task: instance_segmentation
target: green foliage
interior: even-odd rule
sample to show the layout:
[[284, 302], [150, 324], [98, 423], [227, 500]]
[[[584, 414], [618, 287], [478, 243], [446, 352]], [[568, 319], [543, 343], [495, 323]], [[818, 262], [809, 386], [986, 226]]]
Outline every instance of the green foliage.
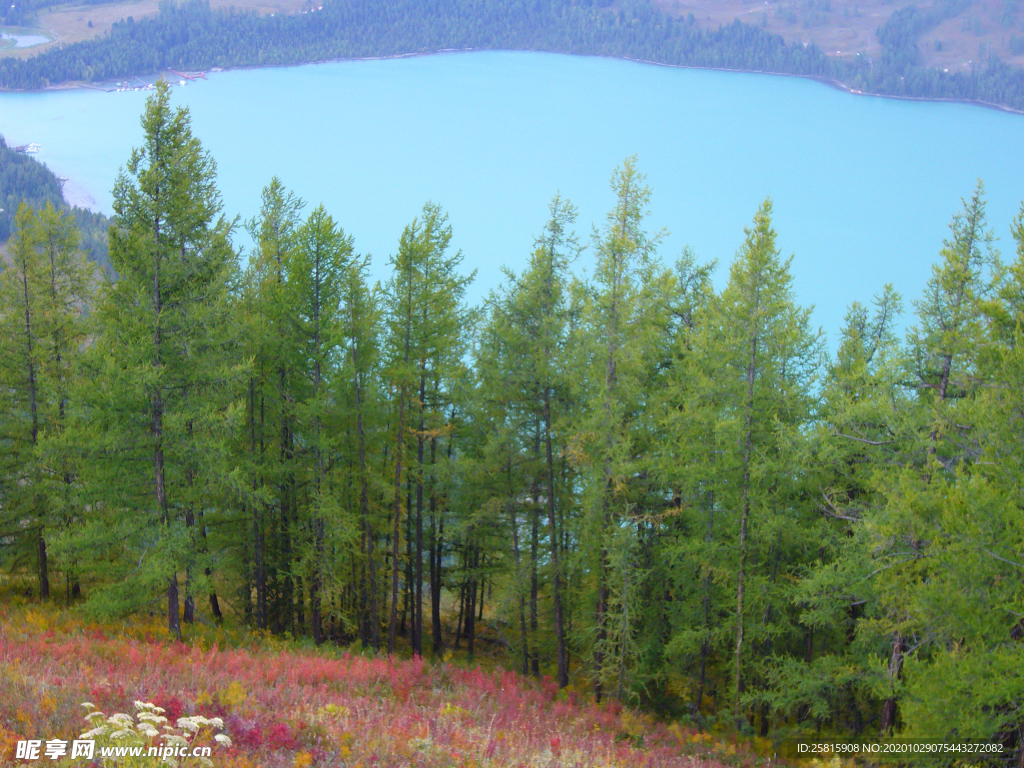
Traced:
[[1024, 637], [1024, 458], [1024, 208], [1012, 224], [1012, 259], [996, 252], [980, 184], [956, 215], [905, 338], [897, 332], [903, 299], [886, 285], [871, 305], [853, 303], [831, 358], [794, 295], [791, 263], [778, 249], [770, 199], [753, 215], [721, 291], [689, 250], [668, 269], [646, 224], [651, 193], [634, 157], [612, 173], [610, 213], [591, 238], [596, 268], [587, 280], [572, 276], [572, 262], [582, 250], [573, 205], [557, 195], [522, 272], [511, 272], [480, 310], [465, 305], [466, 277], [444, 211], [432, 202], [402, 231], [385, 286], [367, 283], [368, 259], [322, 205], [310, 211], [274, 178], [249, 229], [256, 247], [240, 271], [214, 183], [214, 165], [162, 84], [145, 109], [144, 139], [117, 182], [110, 254], [118, 277], [97, 286], [67, 211], [21, 207], [0, 285], [0, 542], [7, 571], [37, 581], [40, 596], [62, 575], [65, 597], [100, 615], [140, 613], [163, 602], [169, 631], [228, 615], [263, 632], [384, 651], [445, 658], [464, 643], [471, 657], [485, 644], [525, 675], [552, 675], [566, 695], [634, 701], [703, 726], [779, 740], [820, 734], [992, 740], [1019, 761], [1024, 693], [1019, 673]]
[[88, 352], [89, 382], [83, 381], [66, 451], [79, 456], [86, 503], [96, 511], [65, 540], [64, 550], [110, 580], [92, 602], [96, 610], [116, 613], [150, 604], [159, 585], [167, 588], [169, 628], [178, 631], [178, 570], [186, 571], [185, 602], [187, 614], [207, 565], [201, 541], [205, 536], [204, 515], [215, 510], [220, 483], [216, 444], [222, 437], [233, 363], [228, 290], [234, 278], [235, 256], [229, 241], [231, 225], [219, 215], [220, 201], [213, 182], [215, 166], [191, 132], [188, 111], [170, 109], [168, 88], [163, 84], [145, 108], [143, 146], [134, 150], [114, 189], [115, 226], [111, 230], [111, 259], [119, 280], [105, 286], [96, 308], [96, 322], [104, 329]]
[[[71, 216], [49, 203], [37, 212], [22, 203], [16, 219], [17, 230], [10, 244], [10, 265], [0, 273], [0, 389], [4, 394], [0, 408], [0, 444], [3, 448], [0, 470], [0, 524], [4, 532], [4, 559], [17, 567], [31, 561], [37, 570], [40, 595], [50, 593], [48, 544], [56, 532], [67, 528], [77, 515], [72, 498], [73, 470], [49, 445], [61, 439], [66, 429], [73, 387], [80, 376], [81, 351], [90, 331], [84, 314], [93, 301], [96, 274], [78, 249], [78, 237]], [[65, 575], [75, 570], [64, 562]]]
[[[21, 203], [37, 208], [50, 204], [58, 208], [67, 208], [64, 202], [61, 182], [46, 166], [37, 162], [28, 155], [11, 149], [0, 135], [0, 244], [9, 239], [15, 228], [15, 217]], [[107, 241], [108, 220], [105, 216], [75, 206], [69, 210], [77, 227], [82, 250], [100, 265], [109, 268]]]

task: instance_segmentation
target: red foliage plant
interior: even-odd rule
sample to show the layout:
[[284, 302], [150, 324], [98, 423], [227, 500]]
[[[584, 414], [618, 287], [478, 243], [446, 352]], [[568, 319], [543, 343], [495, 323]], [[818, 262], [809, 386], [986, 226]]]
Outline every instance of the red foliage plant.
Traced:
[[[680, 728], [667, 728], [615, 704], [596, 706], [585, 703], [579, 693], [559, 693], [552, 680], [532, 681], [511, 672], [461, 668], [450, 664], [353, 655], [327, 656], [314, 651], [220, 649], [115, 637], [102, 632], [69, 632], [49, 638], [43, 631], [12, 631], [0, 628], [0, 733], [16, 733], [28, 738], [73, 738], [84, 729], [82, 702], [89, 701], [106, 713], [134, 711], [134, 700], [150, 701], [165, 709], [171, 722], [184, 715], [213, 714], [223, 717], [233, 744], [224, 765], [272, 768], [299, 765], [315, 768], [360, 763], [381, 768], [414, 765], [424, 768], [535, 765], [603, 765], [609, 768], [695, 768], [722, 764], [693, 754], [704, 751], [700, 740]], [[642, 728], [643, 739], [622, 737], [635, 735]]]

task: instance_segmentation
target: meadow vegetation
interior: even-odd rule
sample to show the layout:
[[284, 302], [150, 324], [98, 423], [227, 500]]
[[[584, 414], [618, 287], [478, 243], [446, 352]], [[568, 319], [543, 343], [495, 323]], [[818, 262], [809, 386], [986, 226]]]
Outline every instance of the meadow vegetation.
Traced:
[[[744, 745], [738, 747], [692, 728], [662, 722], [613, 702], [596, 707], [588, 695], [562, 688], [549, 678], [535, 682], [486, 661], [470, 666], [447, 658], [430, 664], [420, 659], [366, 656], [357, 650], [303, 648], [263, 632], [198, 627], [188, 643], [169, 643], [161, 623], [142, 617], [133, 621], [94, 623], [60, 610], [8, 600], [0, 612], [0, 763], [8, 764], [18, 738], [76, 738], [105, 721], [87, 714], [135, 713], [137, 700], [153, 704], [172, 723], [183, 717], [217, 718], [228, 738], [231, 746], [217, 746], [209, 732], [195, 741], [215, 744], [212, 757], [217, 768], [313, 768], [344, 765], [477, 767], [586, 765], [613, 768], [677, 768], [758, 765], [767, 761]], [[70, 760], [48, 764], [81, 764]]]

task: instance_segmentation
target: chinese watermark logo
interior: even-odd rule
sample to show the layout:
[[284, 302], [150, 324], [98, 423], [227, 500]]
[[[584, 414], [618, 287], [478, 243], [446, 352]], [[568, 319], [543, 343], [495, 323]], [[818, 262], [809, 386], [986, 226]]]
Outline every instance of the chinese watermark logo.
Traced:
[[[16, 759], [25, 760], [37, 760], [43, 758], [55, 760], [68, 755], [68, 741], [59, 739], [45, 740], [18, 740], [16, 748]], [[71, 744], [70, 758], [93, 759], [95, 752], [95, 740], [74, 740]]]

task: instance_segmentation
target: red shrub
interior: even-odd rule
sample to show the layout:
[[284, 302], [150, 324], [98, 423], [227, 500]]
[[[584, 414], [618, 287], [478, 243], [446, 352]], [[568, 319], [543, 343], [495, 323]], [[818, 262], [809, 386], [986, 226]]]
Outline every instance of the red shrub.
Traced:
[[185, 707], [183, 702], [175, 695], [169, 695], [165, 692], [150, 697], [150, 701], [165, 710], [164, 715], [171, 723], [175, 723], [179, 717], [181, 717]]
[[290, 750], [296, 750], [299, 746], [298, 740], [294, 736], [286, 723], [278, 722], [270, 727], [266, 735], [266, 743], [269, 748], [273, 750], [281, 749]]

